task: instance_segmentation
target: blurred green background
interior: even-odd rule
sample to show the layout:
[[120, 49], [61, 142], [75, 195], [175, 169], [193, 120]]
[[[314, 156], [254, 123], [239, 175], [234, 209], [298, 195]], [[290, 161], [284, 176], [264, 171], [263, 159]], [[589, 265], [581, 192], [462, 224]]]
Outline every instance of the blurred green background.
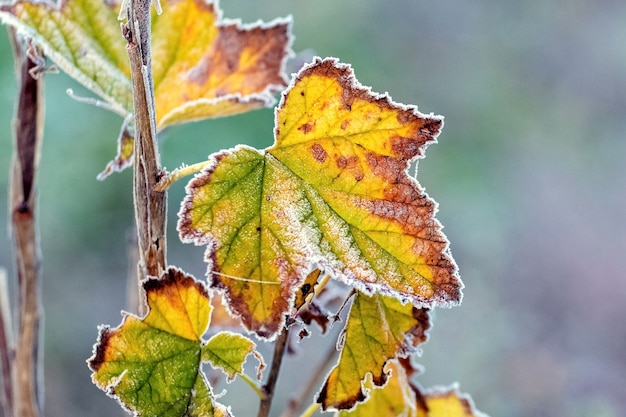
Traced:
[[[472, 2], [285, 0], [266, 2], [223, 0], [224, 16], [250, 22], [293, 14], [296, 51], [338, 58], [352, 64], [360, 82], [378, 92], [388, 91], [395, 101], [418, 105], [421, 111], [446, 116], [440, 143], [431, 146], [419, 167], [419, 181], [440, 204], [439, 214], [466, 287], [462, 307], [436, 311], [431, 338], [418, 361], [426, 367], [419, 381], [425, 386], [460, 382], [462, 391], [471, 393], [479, 409], [493, 416], [566, 416], [613, 417], [626, 415], [626, 162], [626, 2], [614, 0], [505, 2], [485, 0]], [[105, 416], [124, 415], [116, 404], [91, 384], [85, 360], [90, 356], [99, 323], [117, 324], [124, 306], [127, 269], [126, 241], [133, 221], [130, 171], [99, 182], [94, 178], [114, 155], [120, 118], [101, 109], [75, 102], [64, 93], [69, 86], [82, 95], [90, 94], [63, 75], [46, 76], [47, 117], [40, 177], [39, 215], [44, 261], [46, 411], [49, 416]], [[168, 169], [203, 160], [212, 152], [241, 143], [264, 148], [272, 143], [273, 110], [266, 109], [228, 119], [203, 122], [168, 129], [159, 139], [163, 163]], [[0, 33], [0, 218], [6, 218], [7, 175], [11, 150], [11, 119], [16, 91], [11, 52], [5, 30]], [[200, 277], [204, 276], [203, 249], [179, 244], [175, 231], [176, 213], [184, 192], [183, 182], [175, 184], [170, 192], [169, 261]], [[302, 342], [303, 354], [287, 360], [274, 415], [279, 412], [287, 398], [321, 352], [312, 338]], [[235, 383], [225, 401], [238, 416], [256, 415], [256, 402], [250, 389]], [[13, 272], [6, 221], [0, 221], [0, 265]]]

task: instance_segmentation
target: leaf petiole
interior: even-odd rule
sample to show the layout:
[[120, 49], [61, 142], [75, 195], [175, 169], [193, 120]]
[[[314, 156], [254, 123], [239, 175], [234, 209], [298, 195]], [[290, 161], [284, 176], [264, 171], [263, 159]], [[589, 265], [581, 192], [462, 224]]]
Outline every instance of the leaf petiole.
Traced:
[[311, 417], [319, 407], [319, 403], [314, 402], [299, 416], [302, 417]]
[[190, 165], [185, 165], [163, 176], [154, 187], [154, 191], [163, 192], [167, 190], [173, 183], [185, 177], [199, 172], [212, 163], [210, 160]]
[[267, 397], [267, 395], [261, 387], [250, 377], [246, 374], [244, 373], [240, 373], [242, 374], [238, 374], [241, 379], [248, 384], [259, 397], [261, 400], [265, 400]]

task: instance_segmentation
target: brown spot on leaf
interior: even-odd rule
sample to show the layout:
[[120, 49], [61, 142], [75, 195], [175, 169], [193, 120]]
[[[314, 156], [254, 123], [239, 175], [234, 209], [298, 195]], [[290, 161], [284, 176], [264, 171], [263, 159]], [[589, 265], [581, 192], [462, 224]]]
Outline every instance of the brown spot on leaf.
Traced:
[[[237, 22], [219, 26], [219, 32], [213, 45], [203, 57], [188, 73], [189, 82], [208, 87], [209, 78], [220, 80], [220, 91], [222, 95], [235, 93], [248, 94], [261, 92], [269, 86], [285, 86], [286, 82], [281, 71], [284, 57], [288, 54], [289, 36], [289, 23], [281, 23], [268, 27], [259, 26], [242, 28]], [[233, 85], [239, 73], [246, 73], [244, 85]], [[247, 60], [242, 62], [241, 57], [244, 50], [250, 52]]]
[[335, 158], [336, 164], [339, 169], [348, 171], [352, 174], [356, 181], [361, 181], [364, 177], [364, 173], [362, 168], [359, 163], [359, 159], [357, 156], [353, 155], [346, 158], [345, 156], [341, 155], [336, 155]]
[[391, 148], [394, 155], [399, 158], [405, 160], [409, 160], [416, 156], [422, 156], [424, 147], [426, 140], [421, 141], [410, 138], [400, 137], [391, 138]]
[[407, 110], [399, 110], [397, 113], [397, 119], [399, 123], [404, 125], [419, 120], [419, 118], [413, 111]]
[[313, 144], [311, 148], [312, 154], [314, 158], [315, 159], [319, 162], [322, 163], [326, 160], [327, 154], [326, 150], [319, 144]]
[[315, 129], [315, 123], [314, 121], [312, 122], [308, 122], [302, 125], [297, 129], [301, 131], [305, 134], [307, 134], [309, 133]]
[[351, 119], [344, 119], [346, 120], [342, 121], [340, 128], [343, 130], [347, 129], [347, 128], [350, 124], [351, 123]]
[[391, 184], [398, 183], [402, 177], [406, 177], [405, 171], [408, 165], [406, 161], [392, 158], [387, 156], [380, 155], [370, 152], [365, 155], [366, 163], [371, 167], [374, 174], [382, 179], [386, 182]]

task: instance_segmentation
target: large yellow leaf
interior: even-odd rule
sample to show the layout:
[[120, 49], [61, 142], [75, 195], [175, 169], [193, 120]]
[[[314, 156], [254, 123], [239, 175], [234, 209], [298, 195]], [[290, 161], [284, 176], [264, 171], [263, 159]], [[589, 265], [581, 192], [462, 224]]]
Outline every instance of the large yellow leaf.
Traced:
[[442, 125], [441, 117], [421, 114], [416, 108], [395, 103], [388, 97], [375, 94], [355, 81], [351, 68], [332, 59], [318, 59], [300, 72], [284, 95], [276, 114], [275, 145], [263, 151], [241, 146], [212, 156], [208, 167], [188, 184], [187, 195], [180, 210], [178, 227], [182, 240], [208, 246], [205, 258], [209, 264], [208, 273], [212, 286], [224, 289], [227, 303], [249, 329], [270, 339], [279, 331], [294, 301], [295, 293], [314, 269], [351, 285], [368, 294], [378, 293], [391, 296], [419, 307], [452, 306], [460, 302], [462, 285], [440, 224], [435, 218], [436, 204], [407, 172], [409, 163], [422, 156], [426, 145], [434, 141]]
[[[203, 0], [162, 0], [162, 15], [153, 14], [152, 37], [152, 48], [157, 126], [159, 130], [173, 124], [195, 120], [225, 116], [275, 104], [274, 94], [285, 87], [284, 62], [290, 54], [291, 34], [289, 19], [277, 19], [267, 24], [244, 25], [236, 21], [223, 21], [217, 1]], [[57, 4], [47, 1], [20, 0], [15, 3], [0, 6], [0, 20], [17, 28], [19, 32], [33, 39], [60, 68], [103, 99], [115, 111], [124, 117], [132, 113], [132, 95], [128, 57], [117, 17], [119, 5], [116, 1], [92, 0], [67, 0]], [[103, 176], [127, 166], [131, 163], [132, 143], [127, 141], [120, 144], [117, 157], [106, 169]], [[129, 138], [127, 134], [119, 136], [121, 141]]]
[[322, 388], [317, 400], [323, 408], [350, 409], [358, 402], [367, 399], [361, 385], [369, 374], [371, 378], [371, 385], [382, 386], [387, 382], [388, 373], [383, 370], [388, 362], [398, 356], [405, 356], [427, 339], [426, 332], [430, 326], [428, 314], [426, 310], [416, 308], [409, 304], [402, 305], [398, 300], [387, 296], [378, 295], [368, 296], [359, 292], [355, 297], [347, 322], [339, 362], [332, 370]]

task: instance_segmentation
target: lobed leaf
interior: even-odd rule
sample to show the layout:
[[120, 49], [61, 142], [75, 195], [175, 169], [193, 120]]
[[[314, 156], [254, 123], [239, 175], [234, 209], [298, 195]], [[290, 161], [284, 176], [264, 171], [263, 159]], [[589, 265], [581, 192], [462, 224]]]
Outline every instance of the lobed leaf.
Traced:
[[415, 308], [410, 304], [403, 305], [397, 300], [388, 296], [378, 295], [369, 296], [358, 292], [352, 304], [344, 332], [340, 357], [337, 365], [332, 369], [319, 394], [317, 401], [322, 404], [322, 408], [348, 409], [367, 398], [361, 385], [369, 374], [371, 378], [370, 385], [378, 387], [386, 384], [389, 374], [383, 370], [389, 361], [399, 356], [405, 356], [415, 349], [417, 345], [426, 341], [426, 331], [431, 327], [427, 310]]
[[[266, 24], [243, 25], [238, 21], [223, 21], [217, 1], [197, 0], [162, 0], [162, 15], [153, 14], [152, 35], [153, 73], [157, 128], [161, 130], [170, 125], [195, 120], [227, 116], [275, 104], [274, 94], [286, 86], [284, 71], [285, 60], [291, 53], [291, 20], [278, 19]], [[69, 75], [99, 96], [116, 112], [126, 118], [132, 112], [132, 94], [128, 57], [117, 17], [117, 1], [91, 0], [63, 0], [58, 5], [49, 1], [18, 0], [15, 4], [0, 5], [0, 20], [15, 27], [24, 35], [33, 39], [54, 62]], [[100, 177], [130, 165], [128, 141], [118, 145], [118, 156], [107, 167]], [[120, 142], [129, 137], [120, 134]]]
[[[93, 382], [110, 396], [118, 399], [125, 408], [139, 416], [231, 416], [229, 409], [216, 402], [211, 389], [201, 369], [201, 363], [210, 358], [205, 358], [206, 352], [212, 350], [206, 346], [202, 336], [208, 328], [211, 309], [207, 291], [203, 285], [176, 268], [169, 268], [160, 279], [148, 279], [143, 285], [149, 310], [143, 319], [127, 314], [118, 328], [112, 329], [107, 326], [102, 327], [92, 357], [88, 360]], [[254, 351], [254, 343], [250, 341], [246, 344], [240, 335], [238, 345], [232, 347], [231, 356], [243, 359], [250, 353], [258, 354]]]
[[206, 253], [211, 285], [224, 290], [228, 304], [248, 328], [263, 337], [272, 338], [280, 329], [300, 287], [311, 272], [317, 269], [368, 294], [379, 293], [392, 296], [420, 307], [450, 306], [460, 302], [462, 285], [440, 224], [435, 218], [436, 204], [407, 172], [410, 161], [422, 156], [427, 144], [434, 141], [442, 125], [441, 117], [423, 115], [415, 108], [394, 103], [386, 96], [376, 95], [355, 80], [351, 68], [332, 59], [318, 60], [302, 69], [285, 93], [276, 112], [275, 144], [263, 152], [242, 146], [212, 156], [210, 165], [188, 184], [186, 197], [180, 210], [178, 228], [182, 241], [209, 245]]
[[[256, 345], [251, 340], [240, 334], [224, 331], [212, 337], [202, 349], [202, 361], [210, 363], [213, 367], [218, 368], [227, 374], [229, 381], [232, 381], [237, 374], [243, 374], [243, 366], [248, 355], [256, 352]], [[265, 366], [260, 356], [257, 356], [260, 362], [261, 369]]]

